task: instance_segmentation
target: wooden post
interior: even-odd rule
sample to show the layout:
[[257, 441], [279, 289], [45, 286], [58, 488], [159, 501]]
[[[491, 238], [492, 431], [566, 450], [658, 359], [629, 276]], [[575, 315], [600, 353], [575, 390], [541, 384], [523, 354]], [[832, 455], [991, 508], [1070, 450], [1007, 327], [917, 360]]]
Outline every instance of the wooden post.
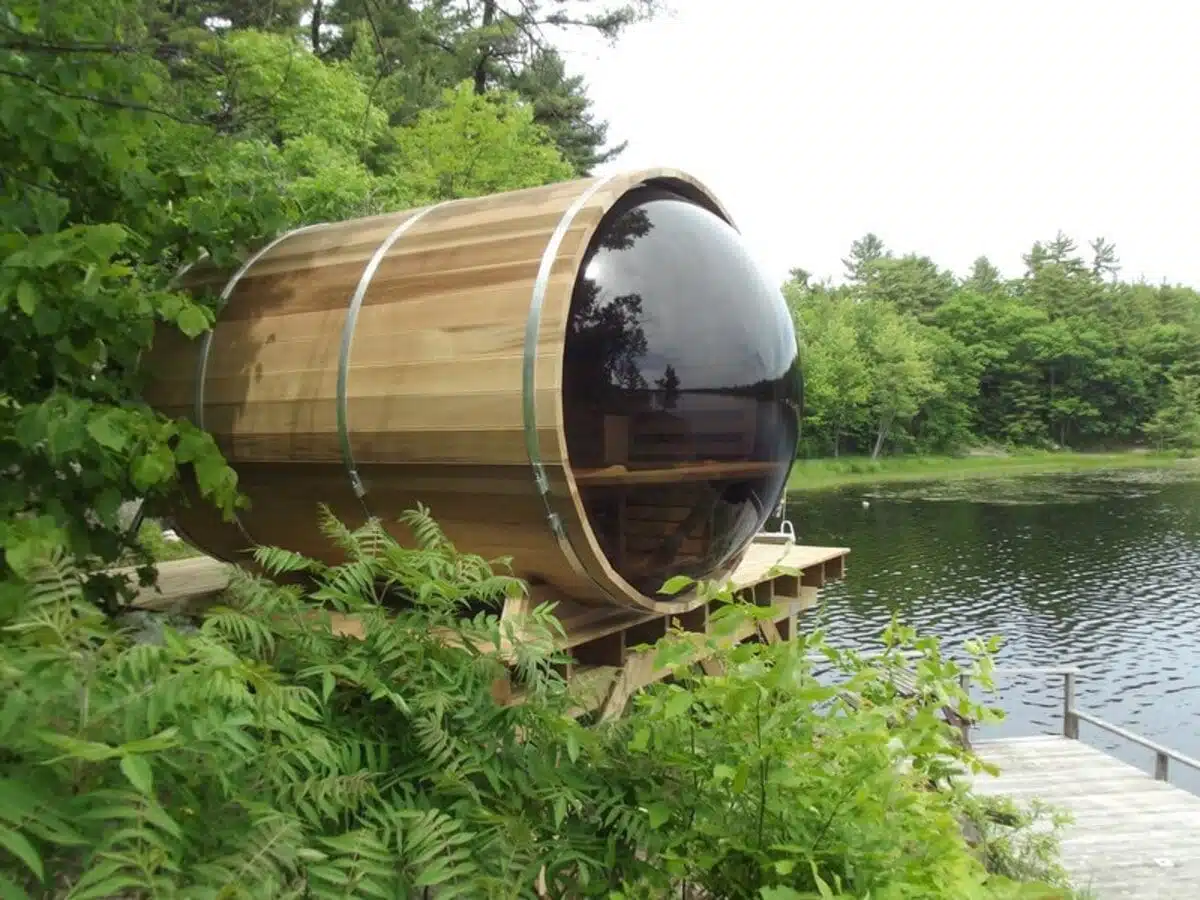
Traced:
[[1169, 781], [1169, 758], [1167, 754], [1157, 750], [1155, 762], [1155, 780], [1166, 782]]
[[1066, 738], [1078, 740], [1079, 736], [1079, 722], [1075, 712], [1075, 676], [1073, 671], [1064, 672], [1063, 717], [1063, 733]]

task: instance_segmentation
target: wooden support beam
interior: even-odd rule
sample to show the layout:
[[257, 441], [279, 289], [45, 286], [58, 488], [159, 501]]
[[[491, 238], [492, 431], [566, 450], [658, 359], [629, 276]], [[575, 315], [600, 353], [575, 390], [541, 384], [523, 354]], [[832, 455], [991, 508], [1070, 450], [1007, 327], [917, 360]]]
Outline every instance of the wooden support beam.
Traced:
[[[131, 605], [135, 608], [153, 611], [184, 611], [196, 601], [209, 598], [227, 589], [231, 581], [234, 569], [230, 564], [205, 556], [162, 562], [157, 565], [158, 581], [156, 586], [139, 588]], [[136, 566], [110, 570], [111, 574], [128, 576], [133, 583], [137, 582]]]

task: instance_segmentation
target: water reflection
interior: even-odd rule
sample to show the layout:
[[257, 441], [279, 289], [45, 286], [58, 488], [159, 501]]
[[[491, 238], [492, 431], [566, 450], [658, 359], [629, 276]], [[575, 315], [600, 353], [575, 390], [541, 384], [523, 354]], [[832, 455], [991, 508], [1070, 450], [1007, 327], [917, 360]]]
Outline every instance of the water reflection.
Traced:
[[[837, 643], [872, 645], [894, 609], [920, 630], [938, 635], [953, 649], [974, 636], [1005, 635], [1000, 662], [1013, 666], [1079, 665], [1087, 674], [1077, 687], [1079, 705], [1119, 724], [1194, 756], [1200, 755], [1200, 554], [1200, 483], [1197, 472], [1171, 469], [854, 490], [794, 498], [793, 515], [804, 543], [835, 543], [852, 549], [846, 581], [825, 589], [820, 617]], [[1010, 716], [993, 734], [1056, 732], [1061, 726], [1061, 686], [1055, 679], [1007, 678], [999, 698]], [[1140, 766], [1153, 765], [1147, 753], [1085, 727], [1085, 738]], [[1172, 780], [1200, 792], [1200, 775], [1173, 768]], [[865, 495], [873, 499], [868, 509], [860, 504]]]
[[660, 187], [645, 187], [630, 193], [607, 215], [589, 249], [573, 294], [565, 344], [563, 403], [569, 457], [594, 532], [613, 566], [639, 590], [652, 595], [671, 574], [708, 575], [736, 557], [761, 525], [782, 492], [795, 450], [801, 389], [794, 332], [784, 300], [751, 259], [738, 233], [713, 213]]

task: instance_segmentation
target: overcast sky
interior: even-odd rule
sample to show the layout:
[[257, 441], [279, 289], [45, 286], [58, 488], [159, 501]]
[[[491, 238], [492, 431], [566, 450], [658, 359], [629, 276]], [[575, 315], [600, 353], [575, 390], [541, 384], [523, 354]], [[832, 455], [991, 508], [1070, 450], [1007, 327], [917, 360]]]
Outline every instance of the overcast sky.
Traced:
[[840, 279], [850, 241], [873, 230], [896, 252], [916, 251], [961, 274], [984, 253], [1008, 275], [1020, 275], [1022, 252], [1061, 228], [1086, 249], [1086, 241], [1101, 234], [1116, 243], [1126, 277], [1200, 285], [1200, 52], [1200, 5], [1187, 0], [1006, 2], [910, 0], [904, 3], [860, 0], [672, 0], [674, 14], [628, 32], [615, 48], [572, 41], [565, 46], [572, 69], [585, 75], [600, 118], [609, 119], [611, 139], [630, 141], [615, 167], [663, 165], [684, 169], [704, 181], [726, 203], [763, 264], [780, 280], [793, 265]]

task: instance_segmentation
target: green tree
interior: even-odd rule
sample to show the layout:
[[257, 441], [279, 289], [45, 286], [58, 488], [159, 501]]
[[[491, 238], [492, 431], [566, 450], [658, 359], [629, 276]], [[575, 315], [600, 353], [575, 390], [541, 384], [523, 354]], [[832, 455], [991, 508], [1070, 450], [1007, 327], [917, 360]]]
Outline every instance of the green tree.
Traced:
[[1164, 398], [1161, 405], [1143, 428], [1146, 436], [1161, 449], [1172, 448], [1191, 451], [1200, 448], [1200, 376], [1170, 373], [1168, 377]]
[[229, 511], [234, 501], [235, 482], [209, 438], [186, 424], [164, 420], [138, 402], [137, 363], [158, 322], [171, 322], [193, 336], [209, 326], [207, 310], [167, 287], [175, 268], [208, 242], [201, 226], [167, 206], [168, 199], [183, 199], [197, 177], [157, 168], [153, 156], [172, 134], [195, 127], [171, 110], [165, 66], [139, 48], [149, 39], [137, 3], [122, 1], [44, 3], [12, 3], [5, 12], [8, 40], [0, 48], [0, 155], [5, 174], [0, 192], [0, 310], [8, 321], [0, 336], [0, 547], [9, 566], [62, 542], [78, 555], [113, 559], [132, 542], [119, 528], [117, 509], [128, 496], [159, 496], [169, 489], [180, 464], [194, 467], [203, 494]]
[[886, 302], [902, 313], [927, 322], [940, 306], [948, 300], [956, 286], [952, 273], [941, 270], [927, 257], [909, 254], [899, 258], [882, 258], [869, 262], [867, 280], [862, 293], [865, 298]]
[[873, 267], [878, 261], [890, 257], [890, 251], [887, 251], [882, 240], [873, 233], [868, 233], [862, 237], [852, 242], [850, 255], [842, 260], [845, 271], [845, 277], [853, 283], [864, 284], [869, 280]]
[[616, 158], [627, 147], [627, 140], [607, 147], [609, 126], [607, 122], [597, 121], [593, 113], [582, 76], [567, 74], [562, 58], [552, 46], [537, 51], [527, 65], [505, 80], [505, 86], [533, 103], [533, 120], [545, 129], [576, 175], [588, 175], [597, 166]]
[[872, 375], [871, 391], [867, 401], [875, 431], [871, 454], [872, 459], [879, 457], [896, 421], [905, 422], [913, 418], [927, 401], [943, 393], [945, 389], [935, 378], [932, 346], [914, 320], [899, 313], [890, 305], [877, 302], [860, 306], [860, 313], [865, 320], [864, 331], [867, 341], [866, 350]]
[[826, 445], [835, 457], [840, 455], [844, 433], [860, 421], [870, 394], [873, 377], [868, 356], [860, 344], [857, 317], [853, 300], [843, 293], [807, 290], [806, 285], [794, 280], [785, 286], [785, 294], [797, 316], [797, 329], [801, 336], [802, 362], [805, 380], [806, 423], [826, 439]]
[[572, 177], [572, 169], [555, 148], [546, 132], [534, 122], [533, 111], [512, 94], [477, 95], [466, 81], [456, 89], [446, 91], [441, 105], [422, 112], [412, 126], [397, 130], [395, 155], [401, 192], [413, 205], [534, 186]]
[[985, 294], [991, 293], [1000, 290], [1003, 286], [1000, 272], [986, 256], [980, 256], [973, 262], [971, 273], [965, 281], [963, 287]]
[[614, 42], [628, 27], [657, 13], [658, 0], [552, 0], [450, 0], [418, 5], [402, 0], [341, 0], [316, 4], [313, 21], [336, 25], [340, 33], [324, 38], [319, 27], [310, 27], [310, 40], [321, 57], [349, 59], [359, 47], [371, 50], [374, 94], [389, 112], [393, 124], [406, 124], [423, 109], [437, 101], [443, 89], [468, 80], [478, 96], [495, 90], [514, 91], [533, 105], [535, 122], [547, 129], [576, 174], [587, 174], [593, 167], [618, 155], [625, 144], [607, 147], [608, 125], [595, 119], [581, 78], [568, 73], [552, 39], [565, 29], [586, 30]]

